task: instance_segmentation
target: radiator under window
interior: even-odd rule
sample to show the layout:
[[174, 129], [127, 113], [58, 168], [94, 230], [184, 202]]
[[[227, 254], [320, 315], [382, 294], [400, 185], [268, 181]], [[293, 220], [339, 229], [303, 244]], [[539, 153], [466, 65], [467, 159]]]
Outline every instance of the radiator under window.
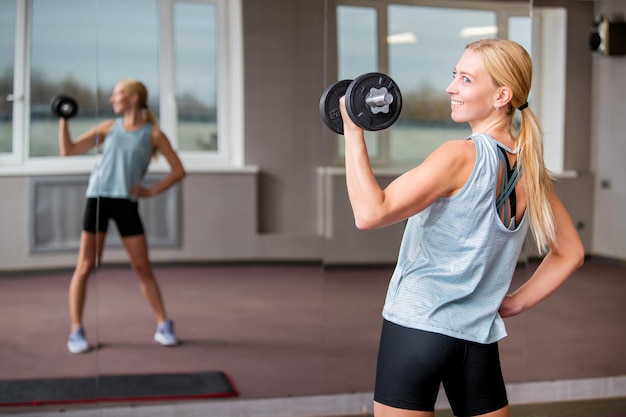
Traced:
[[[29, 244], [31, 253], [58, 251], [78, 251], [82, 229], [83, 213], [86, 200], [85, 196], [88, 176], [60, 176], [58, 177], [35, 177], [31, 179], [30, 208], [29, 218], [30, 222]], [[180, 220], [179, 211], [180, 187], [176, 185], [152, 198], [139, 200], [139, 208], [150, 247], [180, 247]], [[105, 246], [121, 247], [121, 239], [113, 221], [109, 226]], [[156, 176], [148, 176], [144, 182], [147, 186], [156, 183], [160, 178]]]

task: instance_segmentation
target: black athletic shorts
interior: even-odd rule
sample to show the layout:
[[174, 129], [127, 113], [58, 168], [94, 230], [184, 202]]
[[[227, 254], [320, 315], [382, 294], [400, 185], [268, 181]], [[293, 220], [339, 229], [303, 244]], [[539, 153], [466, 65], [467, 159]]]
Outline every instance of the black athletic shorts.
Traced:
[[403, 327], [385, 320], [383, 324], [377, 365], [374, 401], [396, 408], [423, 411], [433, 411], [441, 383], [442, 383], [455, 416], [461, 417], [478, 415], [498, 410], [508, 404], [507, 396], [501, 370], [497, 343], [489, 344], [481, 344], [454, 338], [440, 334]]
[[145, 233], [138, 209], [138, 202], [127, 199], [100, 197], [98, 198], [88, 198], [84, 213], [83, 222], [83, 230], [95, 234], [96, 230], [96, 221], [98, 221], [98, 231], [106, 234], [107, 231], [110, 218], [116, 222], [120, 236], [124, 237], [136, 235], [140, 235]]

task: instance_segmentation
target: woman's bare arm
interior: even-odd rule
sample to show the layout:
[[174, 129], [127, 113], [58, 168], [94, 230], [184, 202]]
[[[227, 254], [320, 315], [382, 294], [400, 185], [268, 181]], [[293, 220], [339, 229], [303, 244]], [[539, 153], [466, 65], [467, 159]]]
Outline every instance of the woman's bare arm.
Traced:
[[144, 188], [139, 185], [133, 186], [133, 193], [139, 197], [151, 197], [164, 191], [183, 179], [186, 176], [186, 172], [179, 157], [176, 152], [172, 147], [170, 142], [164, 133], [159, 128], [153, 127], [152, 136], [153, 145], [159, 153], [163, 155], [170, 166], [170, 170], [169, 174], [151, 188]]
[[544, 258], [529, 280], [518, 289], [505, 297], [499, 311], [501, 317], [509, 317], [517, 315], [531, 308], [546, 298], [560, 287], [584, 262], [584, 248], [577, 231], [567, 211], [554, 192], [551, 199], [551, 204], [556, 224], [556, 240], [550, 246], [550, 251]]
[[113, 120], [108, 120], [94, 126], [89, 130], [78, 137], [77, 141], [72, 141], [69, 129], [69, 124], [68, 119], [60, 118], [59, 121], [59, 140], [60, 152], [61, 156], [79, 155], [87, 152], [98, 144], [103, 142], [107, 134], [114, 122]]

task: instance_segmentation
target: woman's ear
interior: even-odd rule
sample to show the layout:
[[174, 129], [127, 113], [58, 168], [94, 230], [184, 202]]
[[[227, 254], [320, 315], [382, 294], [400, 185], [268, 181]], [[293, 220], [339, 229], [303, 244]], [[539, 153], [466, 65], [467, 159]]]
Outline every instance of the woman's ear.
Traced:
[[498, 108], [502, 108], [506, 106], [511, 101], [512, 97], [512, 93], [510, 88], [506, 87], [499, 87], [495, 98], [494, 107]]
[[137, 93], [132, 93], [130, 96], [130, 100], [133, 106], [138, 106], [139, 104], [139, 94]]

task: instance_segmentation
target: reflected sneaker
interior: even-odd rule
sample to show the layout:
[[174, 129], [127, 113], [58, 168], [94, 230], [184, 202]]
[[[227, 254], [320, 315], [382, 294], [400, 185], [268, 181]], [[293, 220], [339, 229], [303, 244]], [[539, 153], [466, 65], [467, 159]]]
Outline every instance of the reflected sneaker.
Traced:
[[158, 343], [164, 346], [173, 346], [178, 344], [178, 341], [174, 333], [173, 324], [172, 320], [168, 320], [158, 325], [157, 330], [154, 336], [154, 340]]
[[72, 353], [81, 353], [85, 352], [89, 350], [89, 345], [86, 339], [84, 329], [81, 327], [79, 327], [71, 333], [70, 333], [67, 344], [68, 349]]

